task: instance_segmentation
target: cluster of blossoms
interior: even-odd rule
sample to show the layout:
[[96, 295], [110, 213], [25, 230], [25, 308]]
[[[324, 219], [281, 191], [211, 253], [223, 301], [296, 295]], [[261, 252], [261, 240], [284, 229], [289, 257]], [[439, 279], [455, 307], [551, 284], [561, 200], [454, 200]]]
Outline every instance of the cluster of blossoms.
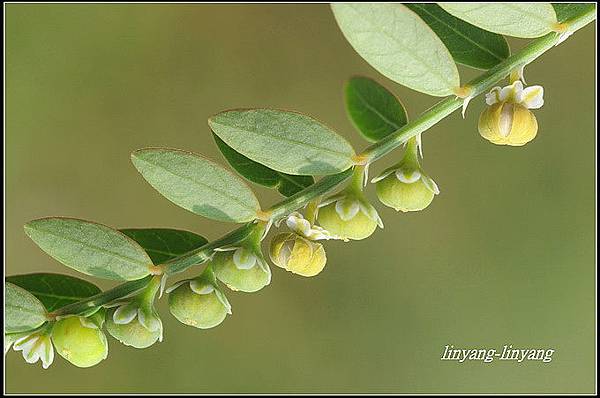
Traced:
[[[55, 348], [59, 355], [80, 368], [92, 366], [107, 358], [108, 350], [107, 339], [102, 330], [104, 323], [109, 334], [125, 345], [137, 348], [146, 348], [163, 339], [163, 324], [154, 306], [156, 296], [162, 288], [161, 276], [156, 276], [142, 291], [108, 305], [92, 314], [55, 319], [32, 332], [5, 337], [5, 353], [12, 345], [29, 364], [40, 361], [45, 369], [53, 362]], [[284, 219], [288, 231], [277, 234], [271, 241], [269, 257], [275, 265], [297, 275], [312, 277], [323, 271], [327, 260], [322, 240], [362, 240], [372, 235], [378, 226], [383, 228], [382, 220], [363, 192], [366, 170], [356, 165], [352, 182], [339, 193], [325, 199], [311, 202], [305, 216], [295, 211]], [[231, 306], [218, 282], [234, 291], [245, 292], [257, 292], [271, 282], [271, 270], [262, 253], [261, 243], [269, 228], [262, 223], [256, 223], [251, 233], [237, 245], [217, 248], [198, 277], [180, 281], [166, 290], [169, 295], [169, 309], [173, 316], [184, 324], [203, 329], [217, 327], [231, 312]], [[536, 118], [530, 110], [543, 106], [543, 88], [539, 86], [524, 87], [520, 79], [503, 88], [495, 87], [486, 96], [486, 102], [489, 106], [480, 116], [478, 125], [481, 136], [495, 144], [521, 146], [535, 138], [538, 127]], [[408, 139], [404, 155], [400, 161], [370, 181], [376, 185], [376, 194], [384, 205], [403, 212], [419, 211], [428, 207], [439, 192], [438, 186], [422, 169], [419, 158], [422, 153], [420, 136]]]

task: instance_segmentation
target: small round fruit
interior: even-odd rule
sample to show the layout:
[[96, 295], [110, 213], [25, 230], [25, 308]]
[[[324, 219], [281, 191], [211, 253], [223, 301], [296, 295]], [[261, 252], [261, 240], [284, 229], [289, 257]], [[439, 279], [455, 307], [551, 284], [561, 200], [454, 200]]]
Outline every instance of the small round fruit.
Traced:
[[207, 294], [199, 294], [194, 292], [190, 287], [189, 283], [184, 283], [169, 294], [169, 308], [171, 313], [182, 323], [202, 329], [206, 329], [214, 327], [220, 324], [225, 318], [228, 311], [225, 305], [219, 299], [214, 291]]
[[270, 273], [266, 272], [258, 263], [259, 259], [256, 259], [256, 263], [249, 269], [242, 269], [236, 266], [232, 252], [219, 252], [214, 257], [211, 263], [212, 268], [217, 278], [233, 290], [237, 290], [245, 292], [255, 292], [261, 289], [270, 283], [271, 277]]
[[84, 326], [78, 317], [69, 317], [57, 321], [52, 330], [52, 340], [57, 351], [61, 356], [76, 366], [84, 368], [93, 366], [107, 358], [108, 352], [108, 345], [106, 337], [100, 329]]
[[318, 213], [318, 223], [330, 233], [338, 236], [344, 239], [362, 240], [370, 236], [375, 230], [377, 226], [377, 220], [372, 219], [360, 210], [349, 220], [343, 220], [336, 210], [336, 202], [327, 205], [320, 209]]
[[434, 192], [428, 188], [421, 178], [416, 181], [411, 183], [407, 183], [399, 180], [394, 172], [376, 183], [376, 189], [377, 195], [380, 201], [387, 206], [391, 207], [398, 211], [408, 212], [409, 211], [419, 211], [425, 209], [433, 200], [434, 196]]

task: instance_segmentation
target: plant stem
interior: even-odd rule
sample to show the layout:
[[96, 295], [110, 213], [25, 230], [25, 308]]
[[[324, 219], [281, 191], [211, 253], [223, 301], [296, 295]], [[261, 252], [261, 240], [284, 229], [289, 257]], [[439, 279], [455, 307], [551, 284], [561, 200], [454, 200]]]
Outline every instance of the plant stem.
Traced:
[[80, 314], [95, 307], [99, 307], [112, 301], [129, 295], [139, 291], [147, 286], [152, 280], [154, 276], [150, 275], [141, 279], [124, 283], [104, 292], [95, 295], [80, 301], [65, 306], [49, 314], [49, 317], [54, 318], [58, 316], [61, 316], [73, 314]]
[[330, 192], [352, 175], [353, 170], [350, 168], [344, 172], [324, 177], [316, 183], [293, 195], [283, 200], [270, 208], [271, 220], [277, 220], [284, 217], [306, 205], [310, 201], [320, 196]]
[[[363, 165], [371, 164], [395, 149], [408, 140], [427, 130], [463, 106], [464, 98], [450, 97], [439, 102], [414, 120], [366, 149], [358, 157]], [[468, 100], [489, 90], [500, 81], [510, 75], [513, 70], [530, 63], [555, 46], [559, 40], [559, 34], [552, 32], [531, 42], [528, 46], [462, 87], [468, 94]], [[353, 167], [341, 173], [324, 177], [316, 183], [272, 206], [268, 213], [271, 220], [276, 221], [301, 208], [317, 197], [330, 193], [353, 174]], [[201, 264], [210, 258], [216, 248], [238, 243], [246, 238], [253, 229], [255, 223], [248, 223], [219, 239], [164, 263], [168, 276], [182, 272], [194, 265]], [[57, 310], [52, 315], [78, 314], [93, 307], [99, 306], [142, 289], [151, 281], [152, 275], [142, 279], [125, 283], [105, 292]], [[596, 9], [594, 8], [566, 22], [568, 32], [573, 33], [595, 20]]]

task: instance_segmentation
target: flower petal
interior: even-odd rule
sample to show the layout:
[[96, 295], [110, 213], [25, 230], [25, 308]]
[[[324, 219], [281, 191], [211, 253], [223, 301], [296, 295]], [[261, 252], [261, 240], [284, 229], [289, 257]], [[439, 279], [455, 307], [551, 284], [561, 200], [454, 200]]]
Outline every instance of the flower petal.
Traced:
[[521, 102], [521, 104], [529, 109], [538, 109], [542, 107], [544, 103], [543, 95], [544, 91], [543, 87], [538, 85], [534, 85], [536, 86], [531, 86], [526, 88], [523, 92], [523, 96]]
[[226, 309], [228, 314], [232, 314], [231, 305], [225, 295], [218, 289], [214, 291], [219, 301], [223, 304]]
[[422, 180], [426, 187], [436, 195], [440, 193], [440, 191], [437, 185], [432, 178], [424, 174], [422, 177]]
[[512, 84], [505, 87], [501, 89], [499, 97], [500, 101], [513, 100], [511, 102], [520, 103], [522, 98], [523, 92], [523, 84], [519, 79]]
[[156, 331], [162, 328], [162, 323], [158, 315], [151, 306], [143, 306], [138, 309], [138, 320], [143, 327], [152, 332]]
[[257, 258], [257, 260], [256, 262], [261, 269], [265, 272], [269, 274], [270, 277], [271, 272], [270, 268], [265, 260], [261, 258]]
[[200, 295], [204, 295], [212, 293], [215, 289], [213, 285], [204, 281], [197, 280], [193, 280], [191, 281], [190, 282], [190, 286], [191, 290]]
[[500, 100], [501, 87], [497, 86], [490, 90], [490, 92], [485, 95], [485, 100], [487, 105], [492, 105], [501, 101]]
[[337, 201], [335, 205], [335, 209], [338, 215], [342, 220], [346, 221], [350, 220], [357, 214], [360, 209], [358, 201], [351, 198], [345, 198]]
[[310, 240], [322, 240], [339, 239], [341, 238], [336, 235], [332, 234], [321, 226], [315, 226], [317, 225], [313, 226], [309, 234], [305, 235], [304, 237]]
[[137, 304], [133, 303], [128, 303], [117, 308], [113, 314], [113, 321], [117, 324], [127, 324], [131, 322], [137, 316], [138, 310]]
[[31, 351], [38, 340], [39, 336], [35, 335], [28, 335], [23, 337], [16, 340], [13, 345], [13, 349], [16, 351], [22, 351], [24, 357], [29, 356], [29, 352]]
[[396, 176], [399, 181], [409, 184], [417, 182], [421, 177], [421, 173], [419, 170], [413, 169], [403, 168], [399, 168], [401, 169], [396, 170]]
[[99, 326], [91, 319], [87, 317], [80, 316], [79, 318], [81, 325], [87, 328], [94, 329], [99, 329]]
[[247, 249], [240, 247], [234, 252], [233, 257], [233, 261], [238, 269], [250, 269], [256, 265], [257, 259], [255, 255]]
[[51, 341], [48, 337], [41, 348], [41, 353], [40, 357], [42, 362], [42, 366], [45, 370], [46, 369], [53, 363], [54, 357], [54, 351], [53, 346]]
[[297, 233], [303, 235], [307, 234], [311, 228], [310, 222], [302, 217], [299, 213], [293, 213], [288, 216], [286, 223], [288, 228]]

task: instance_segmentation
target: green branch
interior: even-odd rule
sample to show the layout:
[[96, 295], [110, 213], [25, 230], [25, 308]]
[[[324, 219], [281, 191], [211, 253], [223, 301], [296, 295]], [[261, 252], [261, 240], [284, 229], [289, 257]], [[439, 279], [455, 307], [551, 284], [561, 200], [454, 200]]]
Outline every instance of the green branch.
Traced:
[[63, 307], [47, 315], [51, 318], [55, 318], [59, 316], [74, 314], [81, 314], [99, 307], [118, 299], [122, 298], [139, 291], [146, 287], [152, 280], [153, 276], [149, 275], [141, 279], [127, 282], [117, 286], [111, 289]]
[[[427, 130], [440, 121], [462, 107], [464, 98], [450, 97], [441, 101], [412, 121], [380, 141], [370, 146], [356, 157], [357, 164], [366, 165], [374, 162], [400, 146], [409, 139]], [[530, 63], [555, 46], [559, 40], [559, 34], [553, 32], [534, 40], [526, 47], [493, 68], [487, 71], [464, 86], [465, 97], [471, 99], [489, 90], [516, 69]], [[352, 168], [341, 173], [324, 177], [319, 181], [294, 195], [276, 204], [266, 211], [270, 221], [274, 222], [303, 207], [317, 197], [328, 194], [352, 176]], [[182, 272], [195, 265], [201, 264], [210, 258], [216, 248], [238, 243], [248, 236], [254, 223], [248, 223], [219, 239], [162, 264], [166, 274], [171, 275]], [[140, 290], [148, 284], [152, 277], [148, 277], [139, 280], [125, 283], [112, 289], [55, 311], [53, 315], [78, 314]], [[593, 8], [565, 23], [568, 32], [573, 33], [595, 20], [597, 11]]]

